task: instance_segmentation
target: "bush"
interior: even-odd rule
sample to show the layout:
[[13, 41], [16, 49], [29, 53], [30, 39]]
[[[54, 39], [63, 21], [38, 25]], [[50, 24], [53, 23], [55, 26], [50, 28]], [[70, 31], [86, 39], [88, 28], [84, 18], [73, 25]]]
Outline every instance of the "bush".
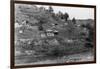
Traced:
[[59, 46], [50, 46], [48, 51], [47, 49], [47, 52], [45, 54], [49, 56], [55, 56], [55, 57], [64, 55], [65, 53], [64, 47], [62, 47], [58, 45]]

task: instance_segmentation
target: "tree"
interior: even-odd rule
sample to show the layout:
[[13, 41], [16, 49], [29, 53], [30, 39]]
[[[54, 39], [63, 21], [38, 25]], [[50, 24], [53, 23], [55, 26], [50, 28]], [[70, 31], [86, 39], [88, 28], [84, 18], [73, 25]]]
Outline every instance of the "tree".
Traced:
[[75, 16], [72, 20], [73, 23], [76, 24], [76, 21]]
[[62, 20], [64, 17], [64, 16], [62, 12], [60, 11], [59, 10], [58, 15]]
[[89, 48], [93, 48], [93, 44], [94, 36], [94, 31], [92, 26], [90, 25], [92, 24], [87, 23], [89, 24], [83, 25], [82, 26], [82, 27], [87, 29], [89, 34], [88, 33], [88, 37], [84, 40], [86, 40], [85, 46]]
[[53, 9], [51, 6], [49, 6], [48, 11], [51, 13], [53, 13], [54, 10]]
[[69, 17], [69, 14], [67, 13], [64, 14], [65, 21], [67, 21]]

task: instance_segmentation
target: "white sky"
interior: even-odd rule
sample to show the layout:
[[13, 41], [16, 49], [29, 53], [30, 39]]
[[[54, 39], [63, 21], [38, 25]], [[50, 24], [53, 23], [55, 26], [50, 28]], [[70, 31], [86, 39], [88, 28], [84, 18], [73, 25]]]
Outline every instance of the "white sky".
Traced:
[[[60, 11], [64, 13], [66, 12], [70, 15], [69, 16], [71, 20], [74, 16], [76, 19], [94, 19], [94, 8], [82, 8], [76, 7], [72, 7], [58, 6], [52, 6], [54, 10], [55, 14], [56, 13]], [[42, 5], [42, 7], [44, 7], [48, 8], [48, 6]], [[36, 5], [39, 6], [41, 5]]]

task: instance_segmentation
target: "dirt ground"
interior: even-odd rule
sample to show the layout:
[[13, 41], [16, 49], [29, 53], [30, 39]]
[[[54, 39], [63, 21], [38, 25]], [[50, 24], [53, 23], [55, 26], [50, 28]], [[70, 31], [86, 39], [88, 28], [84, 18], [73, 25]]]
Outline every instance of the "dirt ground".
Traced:
[[94, 57], [93, 52], [89, 51], [88, 52], [84, 52], [75, 54], [72, 54], [60, 57], [38, 57], [34, 58], [34, 56], [23, 56], [19, 58], [18, 57], [14, 58], [16, 59], [15, 62], [16, 66], [21, 65], [30, 65], [33, 64], [31, 65], [40, 64], [52, 64], [52, 63], [54, 64], [57, 63], [55, 64], [59, 63], [63, 63], [76, 62], [80, 62], [89, 61], [93, 61], [94, 59]]

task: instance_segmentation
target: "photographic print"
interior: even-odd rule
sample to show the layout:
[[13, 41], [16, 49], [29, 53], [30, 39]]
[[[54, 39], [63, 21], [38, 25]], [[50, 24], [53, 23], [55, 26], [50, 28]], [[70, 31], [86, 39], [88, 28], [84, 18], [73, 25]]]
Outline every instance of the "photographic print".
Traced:
[[87, 63], [91, 62], [89, 63], [95, 62], [96, 58], [95, 57], [95, 43], [96, 39], [95, 34], [95, 19], [95, 6], [86, 7], [79, 5], [82, 7], [71, 5], [59, 4], [45, 3], [37, 3], [39, 2], [34, 3], [34, 2], [30, 4], [31, 3], [23, 2], [15, 2], [14, 5], [13, 9], [14, 7], [13, 15], [14, 13], [13, 22], [13, 29], [12, 27], [14, 35], [13, 45], [13, 58], [14, 66], [26, 66], [30, 65], [35, 66], [40, 65], [44, 65], [63, 64], [71, 64]]

